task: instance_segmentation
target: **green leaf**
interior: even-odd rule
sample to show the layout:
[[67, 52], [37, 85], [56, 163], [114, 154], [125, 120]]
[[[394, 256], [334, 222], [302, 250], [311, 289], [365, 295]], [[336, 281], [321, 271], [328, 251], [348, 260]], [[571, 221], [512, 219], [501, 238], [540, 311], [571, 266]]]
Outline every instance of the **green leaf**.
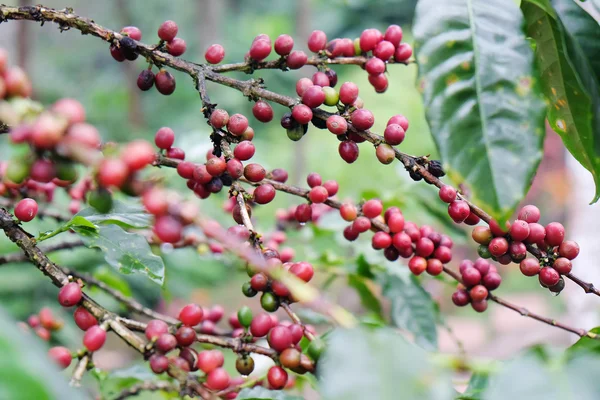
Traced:
[[46, 240], [59, 234], [66, 231], [71, 230], [85, 232], [92, 234], [97, 231], [97, 227], [91, 222], [85, 218], [81, 216], [74, 216], [72, 219], [53, 231], [44, 232], [39, 235], [37, 239], [38, 242]]
[[485, 390], [488, 386], [489, 382], [489, 374], [474, 373], [469, 380], [469, 384], [465, 392], [456, 397], [456, 400], [478, 400], [482, 399], [482, 395]]
[[357, 274], [348, 274], [348, 285], [352, 287], [356, 290], [360, 297], [362, 305], [367, 309], [374, 312], [383, 319], [382, 308], [379, 299], [375, 295], [369, 285], [369, 281], [372, 285], [373, 283], [372, 281]]
[[419, 85], [423, 93], [428, 122], [449, 176], [456, 183], [468, 183], [474, 201], [499, 219], [506, 219], [526, 193], [542, 156], [542, 143], [544, 135], [544, 104], [536, 77], [533, 53], [522, 29], [523, 17], [518, 7], [513, 1], [499, 0], [447, 0], [441, 7], [438, 0], [420, 0], [417, 5], [414, 26], [416, 56], [419, 66]]
[[256, 387], [252, 388], [247, 388], [240, 391], [236, 399], [241, 400], [303, 400], [303, 397], [298, 396], [290, 395], [285, 392], [278, 390], [269, 390], [265, 388], [261, 387]]
[[578, 161], [592, 174], [596, 187], [596, 192], [593, 202], [597, 201], [600, 196], [600, 97], [598, 90], [598, 82], [582, 49], [566, 30], [547, 0], [523, 0], [521, 6], [527, 22], [527, 32], [536, 42], [536, 57], [541, 71], [544, 92], [549, 102], [547, 118], [551, 126], [561, 137], [565, 146]]
[[127, 281], [125, 280], [112, 269], [102, 266], [103, 267], [96, 268], [93, 273], [94, 278], [104, 283], [110, 287], [118, 291], [124, 295], [128, 297], [132, 297], [132, 292], [130, 287]]
[[129, 233], [124, 230], [118, 225], [100, 225], [97, 232], [78, 232], [86, 246], [92, 248], [100, 248], [104, 253], [104, 257], [107, 262], [121, 273], [125, 274], [138, 273], [148, 276], [151, 280], [161, 285], [164, 283], [165, 266], [161, 258], [152, 253], [151, 249], [145, 237], [139, 234]]
[[319, 378], [321, 393], [324, 399], [331, 400], [366, 399], [388, 400], [407, 399], [432, 400], [437, 399], [448, 399], [453, 396], [449, 378], [428, 361], [428, 353], [422, 349], [409, 343], [400, 335], [392, 329], [386, 328], [371, 330], [361, 328], [350, 330], [336, 329], [329, 337], [327, 347], [319, 362]]
[[18, 328], [17, 324], [4, 310], [0, 309], [0, 350], [0, 399], [34, 399], [38, 400], [63, 399], [86, 399], [87, 397], [84, 391], [75, 389], [68, 386], [68, 377], [61, 374], [55, 365], [47, 356], [47, 349], [42, 346], [40, 340], [32, 334], [25, 333]]
[[[579, 354], [595, 354], [600, 356], [600, 340], [587, 337], [583, 337], [566, 350], [566, 355], [569, 357], [573, 357]], [[600, 327], [595, 327], [589, 331], [595, 334], [600, 335]]]
[[416, 343], [427, 349], [433, 349], [437, 348], [436, 313], [434, 303], [429, 293], [425, 291], [417, 281], [415, 277], [411, 276], [409, 280], [405, 281], [399, 277], [394, 275], [387, 275], [384, 285], [384, 296], [388, 297], [391, 301], [391, 317], [393, 324], [414, 334]]
[[118, 201], [114, 201], [113, 206], [110, 212], [106, 214], [100, 214], [94, 207], [89, 207], [79, 212], [77, 215], [85, 217], [90, 221], [98, 225], [109, 224], [115, 224], [127, 229], [142, 229], [150, 226], [150, 216], [140, 205], [129, 205]]
[[98, 385], [103, 398], [108, 399], [112, 399], [118, 396], [123, 390], [127, 389], [136, 384], [144, 382], [154, 382], [167, 379], [161, 379], [161, 377], [151, 372], [147, 365], [136, 364], [130, 367], [107, 372], [96, 369], [92, 371], [92, 375], [97, 379]]
[[371, 279], [375, 278], [375, 276], [372, 270], [372, 266], [366, 259], [364, 255], [365, 254], [360, 254], [357, 259], [356, 261], [357, 265], [357, 272], [360, 276]]

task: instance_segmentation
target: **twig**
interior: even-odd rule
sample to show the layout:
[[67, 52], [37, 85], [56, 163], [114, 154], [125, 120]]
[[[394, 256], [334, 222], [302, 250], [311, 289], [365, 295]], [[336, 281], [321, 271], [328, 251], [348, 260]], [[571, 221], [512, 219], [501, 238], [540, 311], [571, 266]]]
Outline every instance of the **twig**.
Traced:
[[[40, 249], [43, 253], [49, 253], [62, 250], [71, 249], [83, 246], [83, 242], [78, 240], [78, 241], [65, 242], [50, 246], [47, 246]], [[0, 265], [9, 263], [18, 262], [28, 261], [28, 257], [20, 251], [15, 253], [0, 256]]]
[[281, 306], [288, 315], [292, 320], [294, 323], [299, 324], [302, 328], [304, 332], [304, 334], [309, 341], [311, 341], [315, 340], [315, 336], [310, 332], [302, 322], [298, 316], [291, 308], [289, 304], [285, 303], [282, 303]]
[[70, 381], [70, 385], [77, 387], [81, 386], [81, 380], [84, 374], [87, 369], [89, 360], [89, 354], [84, 354], [79, 360], [74, 370], [72, 377]]
[[165, 391], [172, 392], [177, 391], [177, 387], [173, 383], [166, 381], [147, 381], [140, 383], [123, 390], [114, 400], [123, 400], [129, 397], [138, 395], [143, 391]]

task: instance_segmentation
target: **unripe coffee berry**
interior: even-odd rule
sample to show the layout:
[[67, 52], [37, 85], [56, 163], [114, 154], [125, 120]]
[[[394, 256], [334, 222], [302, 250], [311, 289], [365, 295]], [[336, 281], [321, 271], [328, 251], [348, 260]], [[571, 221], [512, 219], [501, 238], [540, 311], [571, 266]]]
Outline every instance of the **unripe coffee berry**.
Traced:
[[479, 244], [484, 245], [488, 245], [491, 241], [493, 238], [493, 236], [489, 228], [484, 226], [478, 226], [474, 228], [472, 232], [472, 236], [473, 240]]
[[395, 152], [393, 148], [389, 145], [387, 144], [381, 144], [376, 147], [376, 156], [381, 163], [386, 165], [392, 163], [395, 158]]

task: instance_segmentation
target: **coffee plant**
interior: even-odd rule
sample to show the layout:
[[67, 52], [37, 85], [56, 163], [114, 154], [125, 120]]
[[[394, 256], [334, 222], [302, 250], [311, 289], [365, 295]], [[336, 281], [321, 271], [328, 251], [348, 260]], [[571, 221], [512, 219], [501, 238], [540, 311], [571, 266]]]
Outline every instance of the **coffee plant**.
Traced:
[[[593, 203], [600, 197], [599, 27], [592, 6], [569, 0], [523, 0], [519, 3], [497, 0], [420, 0], [416, 8], [413, 45], [406, 42], [400, 25], [366, 29], [356, 38], [332, 38], [316, 29], [299, 46], [288, 33], [273, 38], [261, 33], [249, 42], [245, 59], [230, 63], [226, 47], [213, 43], [196, 62], [187, 61], [186, 34], [170, 19], [157, 26], [156, 35], [131, 25], [114, 31], [67, 9], [0, 5], [0, 23], [22, 20], [57, 25], [60, 31], [78, 31], [88, 40], [104, 40], [114, 62], [136, 64], [138, 90], [168, 96], [190, 83], [200, 96], [198, 123], [207, 123], [213, 148], [202, 158], [191, 157], [177, 143], [179, 134], [167, 126], [144, 138], [118, 143], [104, 141], [78, 99], [64, 98], [45, 106], [33, 100], [30, 78], [0, 49], [0, 144], [13, 150], [11, 159], [0, 160], [0, 226], [16, 252], [0, 256], [0, 265], [29, 261], [55, 286], [58, 304], [73, 316], [81, 345], [66, 348], [60, 334], [67, 322], [58, 317], [54, 305], [33, 311], [17, 332], [8, 318], [1, 334], [0, 391], [2, 398], [121, 398], [159, 392], [166, 398], [239, 399], [300, 399], [310, 386], [327, 399], [599, 399], [600, 393], [595, 374], [600, 366], [598, 329], [583, 329], [537, 313], [501, 298], [503, 271], [519, 268], [523, 276], [536, 278], [550, 301], [568, 286], [579, 287], [582, 294], [600, 295], [600, 290], [577, 276], [579, 246], [561, 223], [547, 220], [534, 204], [521, 205], [541, 158], [546, 119], [567, 148], [592, 175], [597, 188]], [[431, 201], [448, 208], [437, 228], [407, 218], [399, 206], [375, 197], [351, 200], [338, 198], [339, 184], [323, 173], [309, 173], [301, 186], [288, 184], [288, 171], [253, 162], [254, 155], [273, 150], [255, 145], [254, 137], [261, 134], [261, 124], [278, 124], [292, 142], [309, 135], [336, 135], [341, 165], [354, 163], [358, 157], [374, 157], [382, 164], [400, 165], [414, 182], [410, 187], [435, 186]], [[436, 302], [470, 308], [480, 314], [490, 307], [502, 307], [574, 335], [578, 343], [558, 355], [540, 346], [507, 363], [437, 353], [436, 325], [445, 326]], [[85, 249], [80, 256], [86, 261], [99, 252], [116, 272], [144, 277], [161, 286], [170, 274], [163, 259], [187, 248], [229, 265], [232, 280], [246, 276], [234, 297], [247, 298], [238, 310], [207, 303], [181, 305], [175, 310], [148, 306], [143, 298], [136, 300], [117, 274], [109, 278], [65, 266], [52, 253]], [[360, 95], [365, 91], [387, 92], [390, 80], [412, 62], [419, 65], [418, 85], [441, 160], [403, 153], [405, 137], [418, 134], [404, 115], [375, 115]], [[343, 221], [339, 234], [349, 243], [365, 236], [384, 261], [375, 265], [358, 252], [345, 259], [333, 249], [321, 257], [297, 257], [290, 235], [315, 228], [310, 246], [319, 246], [319, 226], [325, 220]], [[96, 367], [97, 353], [128, 349], [138, 354], [137, 371], [119, 376]], [[357, 292], [367, 313], [356, 315], [332, 301], [326, 292], [332, 281], [342, 278]], [[221, 107], [210, 98], [212, 84], [228, 88], [252, 102], [252, 115]], [[270, 90], [260, 74], [265, 69], [281, 74], [303, 68], [290, 96]], [[253, 213], [286, 195], [294, 206], [272, 211], [277, 223], [271, 231], [258, 229]], [[465, 258], [456, 256], [453, 236], [466, 228], [478, 248]], [[371, 87], [338, 81], [337, 68], [362, 68]], [[454, 293], [434, 301], [420, 284], [432, 280], [451, 285]], [[100, 395], [77, 388], [87, 376], [97, 378]], [[202, 208], [208, 197], [224, 202], [220, 214]], [[40, 219], [52, 227], [37, 234], [29, 226]], [[71, 388], [54, 368], [68, 369]], [[335, 156], [336, 149], [318, 148], [323, 157]], [[382, 133], [373, 129], [375, 120], [387, 122]], [[457, 376], [471, 376], [468, 385], [457, 384]], [[294, 156], [293, 143], [281, 151]], [[40, 352], [40, 339], [50, 344]]]

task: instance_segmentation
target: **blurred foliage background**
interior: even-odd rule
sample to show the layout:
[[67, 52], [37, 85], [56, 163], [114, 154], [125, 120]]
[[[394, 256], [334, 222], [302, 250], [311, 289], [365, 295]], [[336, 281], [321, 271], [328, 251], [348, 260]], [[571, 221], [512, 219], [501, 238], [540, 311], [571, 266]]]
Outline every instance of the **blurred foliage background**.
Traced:
[[[104, 139], [118, 142], [140, 137], [151, 141], [156, 130], [162, 126], [170, 126], [176, 133], [176, 146], [184, 149], [188, 160], [202, 161], [210, 146], [209, 131], [200, 111], [201, 103], [189, 77], [176, 72], [177, 89], [172, 96], [163, 96], [154, 91], [140, 92], [134, 80], [146, 65], [143, 59], [130, 63], [117, 63], [110, 57], [107, 44], [95, 38], [81, 36], [78, 32], [60, 32], [55, 25], [36, 26], [28, 21], [0, 24], [0, 46], [9, 49], [12, 63], [23, 65], [32, 79], [35, 99], [47, 105], [62, 97], [73, 97], [83, 103], [91, 123], [98, 127]], [[406, 41], [411, 43], [410, 26], [416, 0], [300, 0], [296, 1], [190, 0], [162, 1], [158, 0], [68, 1], [47, 0], [43, 4], [55, 8], [73, 7], [76, 14], [92, 18], [101, 25], [117, 30], [126, 25], [136, 25], [142, 30], [144, 43], [157, 42], [156, 30], [161, 22], [171, 18], [179, 24], [179, 36], [187, 41], [186, 59], [202, 63], [205, 49], [212, 43], [221, 43], [226, 51], [225, 62], [241, 61], [254, 36], [264, 32], [274, 38], [283, 33], [290, 33], [295, 39], [295, 48], [306, 50], [306, 38], [313, 29], [323, 29], [329, 37], [356, 37], [367, 27], [384, 28], [395, 22], [403, 27]], [[422, 183], [413, 183], [398, 162], [385, 166], [376, 161], [373, 148], [367, 143], [361, 145], [361, 158], [349, 166], [337, 156], [338, 141], [334, 136], [311, 126], [307, 135], [298, 143], [290, 141], [277, 121], [286, 110], [275, 104], [275, 122], [263, 125], [251, 117], [251, 103], [234, 90], [209, 84], [210, 98], [231, 113], [247, 114], [256, 132], [255, 141], [257, 151], [254, 160], [269, 169], [284, 168], [290, 172], [290, 183], [302, 185], [308, 172], [319, 172], [325, 180], [334, 179], [340, 183], [339, 197], [357, 200], [380, 196], [387, 205], [399, 205], [408, 219], [421, 224], [431, 224], [464, 245], [455, 252], [455, 264], [463, 256], [475, 258], [475, 246], [465, 240], [469, 232], [452, 224], [434, 189]], [[230, 313], [246, 301], [239, 289], [246, 276], [244, 271], [231, 274], [239, 265], [227, 257], [216, 257], [188, 249], [166, 253], [167, 283], [162, 290], [146, 279], [119, 275], [103, 263], [102, 256], [86, 250], [59, 253], [53, 257], [59, 263], [91, 273], [152, 306], [167, 307], [172, 301], [193, 299], [203, 305], [223, 304]], [[359, 85], [366, 106], [376, 115], [375, 131], [382, 132], [389, 116], [400, 113], [408, 117], [411, 125], [401, 149], [408, 154], [437, 156], [428, 128], [420, 96], [415, 84], [417, 66], [390, 65], [390, 86], [386, 93], [377, 95], [367, 81], [367, 73], [353, 66], [335, 66], [340, 82], [353, 81]], [[309, 226], [297, 232], [288, 232], [288, 245], [294, 247], [298, 258], [305, 257], [318, 264], [322, 283], [338, 268], [354, 271], [357, 256], [362, 253], [369, 262], [402, 274], [405, 270], [399, 262], [390, 263], [370, 248], [370, 238], [365, 237], [350, 245], [341, 238], [343, 223], [335, 212], [325, 216], [318, 227]], [[15, 318], [22, 320], [49, 303], [68, 324], [52, 341], [79, 346], [80, 334], [72, 323], [69, 311], [61, 310], [54, 301], [57, 291], [37, 270], [26, 264], [1, 267], [0, 300]], [[477, 315], [470, 309], [458, 310], [448, 304], [452, 287], [429, 279], [426, 286], [435, 299], [442, 299], [443, 312], [450, 326], [454, 315], [470, 329], [499, 334], [495, 325], [487, 325], [486, 320], [495, 316], [493, 312]], [[254, 75], [264, 78], [268, 89], [290, 95], [294, 94], [295, 80], [314, 73], [314, 67], [288, 73], [277, 71], [259, 71]], [[273, 231], [275, 224], [275, 209], [299, 204], [299, 200], [279, 193], [272, 204], [255, 209], [256, 228], [262, 232]], [[325, 290], [331, 299], [357, 312], [364, 311], [355, 292], [339, 279]], [[502, 269], [505, 280], [501, 292], [526, 292], [538, 286], [535, 280], [522, 279], [516, 267]], [[231, 217], [220, 210], [227, 195], [223, 192], [200, 204], [202, 212], [230, 227]], [[563, 151], [552, 135], [547, 149], [553, 162], [542, 165], [540, 175], [563, 171]], [[165, 176], [168, 183], [183, 190], [185, 181], [175, 178], [175, 170], [162, 169], [151, 174]], [[53, 221], [28, 223], [28, 229], [34, 233], [52, 228]], [[0, 159], [9, 159], [13, 150], [5, 139], [0, 139]], [[545, 184], [537, 184], [532, 191], [537, 198], [549, 198]], [[1, 236], [0, 252], [14, 252], [15, 247]], [[118, 307], [109, 297], [93, 292], [100, 302], [113, 308]], [[441, 343], [442, 350], [454, 351], [458, 348], [451, 339]], [[61, 193], [54, 208], [67, 204], [67, 197]], [[547, 217], [561, 217], [558, 210], [545, 210]], [[106, 361], [98, 364], [118, 367], [120, 362]], [[479, 341], [483, 347], [493, 339], [493, 335]], [[560, 307], [561, 301], [555, 301], [552, 307]], [[559, 177], [566, 186], [564, 173]]]

